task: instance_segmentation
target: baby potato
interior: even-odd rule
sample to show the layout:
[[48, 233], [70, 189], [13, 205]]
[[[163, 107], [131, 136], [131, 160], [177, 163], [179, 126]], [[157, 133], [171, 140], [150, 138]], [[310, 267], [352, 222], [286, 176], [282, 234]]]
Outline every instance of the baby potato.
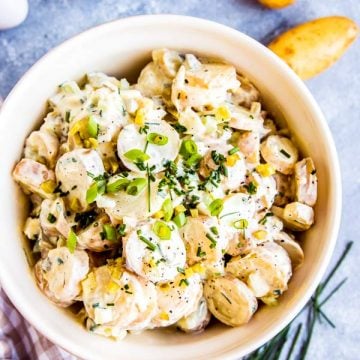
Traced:
[[216, 277], [206, 280], [204, 287], [204, 293], [210, 312], [220, 321], [225, 324], [233, 327], [242, 325], [247, 323], [255, 312], [258, 306], [256, 298], [246, 284], [230, 274], [228, 274], [222, 277]]
[[271, 50], [287, 63], [297, 74], [302, 79], [306, 80], [318, 74], [328, 68], [340, 58], [344, 53], [346, 49], [350, 46], [357, 36], [359, 29], [356, 23], [349, 18], [338, 16], [331, 16], [318, 19], [301, 24], [285, 32], [271, 42], [268, 46]]
[[274, 9], [280, 9], [288, 6], [294, 3], [296, 1], [294, 0], [258, 0], [261, 4], [269, 8]]
[[261, 143], [260, 150], [262, 156], [265, 160], [268, 163], [276, 170], [284, 174], [288, 175], [293, 173], [293, 169], [298, 159], [298, 150], [294, 144], [291, 140], [285, 137], [277, 135], [271, 135]]
[[178, 328], [184, 332], [189, 333], [198, 333], [204, 330], [209, 323], [211, 318], [211, 314], [208, 309], [206, 300], [203, 296], [200, 300], [196, 310], [187, 316], [179, 320], [176, 324], [177, 328]]
[[86, 252], [77, 250], [75, 250], [72, 254], [67, 247], [59, 247], [49, 251], [45, 258], [39, 260], [34, 267], [34, 271], [38, 287], [52, 302], [62, 307], [67, 307], [74, 303], [81, 290], [81, 282], [86, 276], [89, 270], [89, 258]]

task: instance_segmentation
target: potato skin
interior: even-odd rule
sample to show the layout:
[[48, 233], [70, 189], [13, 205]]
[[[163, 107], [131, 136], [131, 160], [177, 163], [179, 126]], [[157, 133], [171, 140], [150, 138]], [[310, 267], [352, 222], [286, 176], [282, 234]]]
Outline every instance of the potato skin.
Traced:
[[259, 2], [260, 3], [265, 6], [272, 9], [280, 9], [288, 6], [294, 3], [296, 1], [294, 0], [258, 0]]
[[338, 16], [330, 16], [304, 23], [293, 28], [285, 32], [271, 42], [268, 46], [271, 50], [287, 63], [297, 74], [302, 79], [306, 80], [318, 74], [326, 69], [339, 59], [356, 38], [359, 31], [357, 24], [349, 18]]

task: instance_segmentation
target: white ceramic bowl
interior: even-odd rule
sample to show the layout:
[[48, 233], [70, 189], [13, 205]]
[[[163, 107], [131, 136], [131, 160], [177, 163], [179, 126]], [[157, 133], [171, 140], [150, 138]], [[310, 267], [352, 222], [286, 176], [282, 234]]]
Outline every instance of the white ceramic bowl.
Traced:
[[[340, 175], [336, 151], [328, 127], [318, 106], [304, 85], [285, 64], [258, 42], [239, 32], [213, 22], [187, 17], [167, 15], [128, 18], [103, 25], [87, 31], [67, 41], [50, 52], [35, 64], [17, 84], [4, 103], [0, 116], [0, 178], [1, 200], [0, 210], [1, 228], [0, 255], [0, 280], [9, 297], [24, 317], [49, 339], [71, 352], [85, 359], [192, 359], [207, 359], [211, 358], [234, 359], [246, 354], [263, 344], [288, 324], [306, 303], [323, 275], [333, 251], [338, 231], [341, 208], [341, 190]], [[222, 58], [235, 65], [239, 71], [247, 75], [261, 91], [270, 109], [286, 120], [302, 147], [304, 154], [311, 154], [318, 169], [319, 193], [316, 209], [316, 225], [303, 236], [305, 256], [305, 263], [294, 275], [290, 283], [289, 289], [281, 299], [279, 306], [262, 308], [247, 325], [235, 328], [218, 325], [210, 327], [200, 335], [189, 335], [151, 331], [138, 335], [129, 336], [119, 343], [89, 333], [63, 310], [50, 303], [37, 288], [23, 252], [24, 241], [21, 232], [26, 213], [26, 199], [11, 178], [11, 171], [21, 155], [24, 140], [31, 131], [38, 126], [44, 113], [47, 98], [54, 93], [57, 85], [68, 79], [79, 79], [87, 72], [97, 70], [120, 76], [134, 76], [149, 59], [151, 50], [160, 47], [168, 47]]]

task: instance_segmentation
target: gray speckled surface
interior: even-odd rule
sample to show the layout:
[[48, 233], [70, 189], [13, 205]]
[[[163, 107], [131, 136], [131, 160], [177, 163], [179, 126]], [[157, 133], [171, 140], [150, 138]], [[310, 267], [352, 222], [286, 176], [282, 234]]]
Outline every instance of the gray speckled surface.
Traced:
[[[159, 13], [183, 14], [207, 18], [227, 25], [242, 31], [266, 44], [274, 35], [295, 24], [317, 17], [336, 14], [348, 16], [360, 23], [360, 0], [330, 0], [324, 1], [300, 0], [292, 7], [279, 11], [272, 11], [259, 6], [255, 0], [185, 0], [181, 1], [161, 0], [107, 0], [103, 1], [87, 0], [60, 0], [56, 1], [38, 0], [30, 0], [30, 13], [25, 22], [18, 28], [0, 32], [0, 96], [5, 97], [17, 81], [28, 68], [51, 48], [79, 32], [101, 23], [131, 15]], [[326, 305], [326, 311], [336, 323], [336, 331], [324, 324], [316, 327], [315, 334], [309, 353], [309, 359], [360, 359], [360, 285], [358, 273], [360, 250], [357, 240], [360, 233], [360, 148], [359, 144], [360, 132], [360, 103], [359, 99], [360, 87], [360, 46], [358, 41], [334, 67], [306, 83], [324, 112], [334, 136], [341, 163], [343, 182], [343, 211], [341, 229], [333, 261], [341, 252], [346, 242], [351, 239], [355, 241], [355, 245], [348, 259], [334, 280], [335, 284], [344, 277], [349, 277], [348, 281], [332, 301]]]

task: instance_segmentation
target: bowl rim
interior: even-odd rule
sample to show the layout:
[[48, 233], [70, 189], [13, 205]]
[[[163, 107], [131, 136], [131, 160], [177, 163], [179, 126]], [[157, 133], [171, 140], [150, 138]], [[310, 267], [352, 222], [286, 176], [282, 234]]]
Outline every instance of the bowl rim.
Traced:
[[[274, 64], [301, 94], [304, 100], [310, 107], [316, 121], [321, 129], [326, 144], [332, 159], [332, 173], [334, 186], [331, 190], [334, 205], [332, 217], [333, 221], [327, 245], [323, 252], [323, 259], [317, 272], [313, 277], [312, 281], [304, 292], [303, 297], [293, 304], [288, 312], [279, 323], [263, 334], [258, 336], [248, 344], [245, 351], [234, 347], [223, 352], [221, 359], [234, 359], [252, 352], [275, 336], [292, 321], [306, 304], [320, 282], [329, 264], [334, 251], [340, 226], [342, 203], [342, 196], [341, 177], [339, 161], [334, 141], [328, 125], [320, 108], [309, 90], [303, 82], [285, 63], [266, 47], [256, 40], [238, 30], [211, 20], [191, 16], [168, 14], [156, 14], [154, 15], [141, 15], [125, 17], [100, 24], [83, 31], [67, 39], [48, 51], [29, 68], [20, 78], [5, 99], [0, 109], [0, 118], [11, 99], [33, 71], [41, 66], [51, 56], [73, 42], [79, 41], [83, 38], [90, 37], [95, 33], [101, 31], [105, 32], [122, 25], [127, 26], [148, 23], [170, 21], [192, 26], [196, 23], [198, 26], [211, 28], [220, 32], [227, 36], [247, 43], [263, 52], [267, 59]], [[16, 286], [4, 276], [1, 264], [0, 267], [0, 285], [16, 308], [20, 313], [35, 329], [52, 342], [71, 353], [82, 358], [85, 353], [82, 349], [71, 342], [68, 337], [43, 326], [41, 322], [30, 312], [22, 309], [21, 301], [16, 294]]]

